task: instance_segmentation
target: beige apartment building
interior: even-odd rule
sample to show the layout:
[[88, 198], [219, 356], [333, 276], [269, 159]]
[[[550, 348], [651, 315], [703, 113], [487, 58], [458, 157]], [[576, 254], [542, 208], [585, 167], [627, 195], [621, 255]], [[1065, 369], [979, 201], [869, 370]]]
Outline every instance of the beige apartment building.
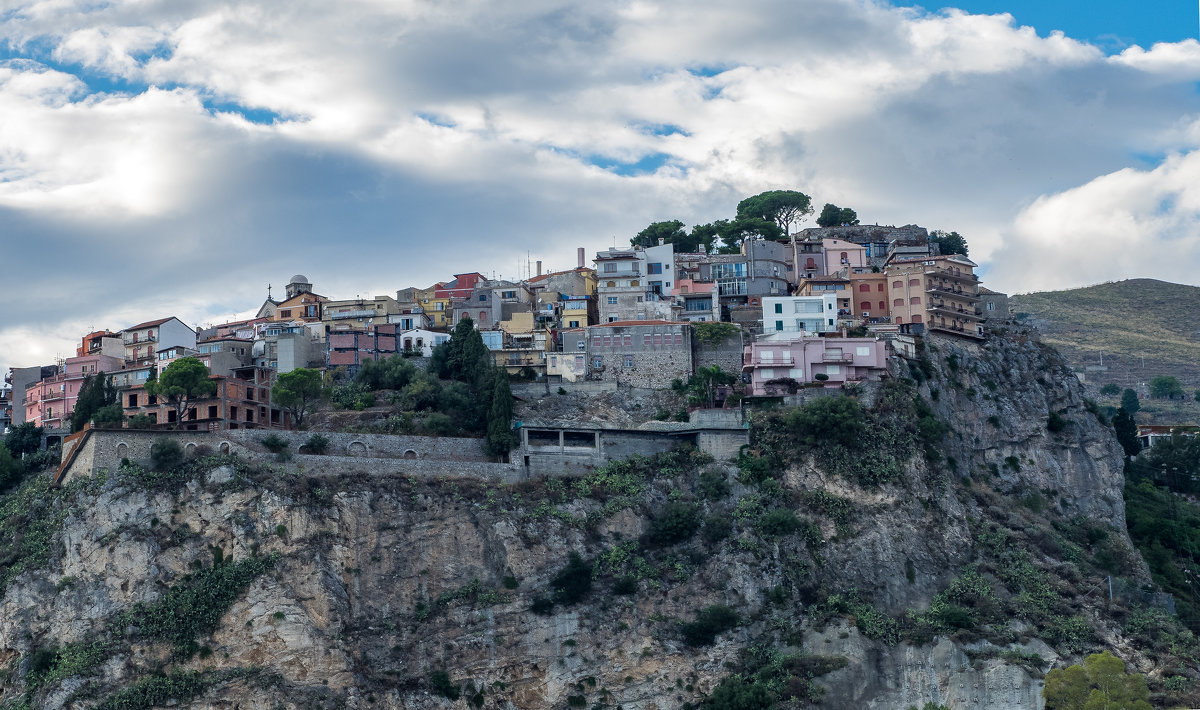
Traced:
[[978, 302], [979, 279], [973, 272], [977, 265], [961, 254], [948, 256], [895, 258], [888, 262], [885, 269], [892, 322], [898, 325], [919, 325], [926, 329], [950, 333], [971, 338], [983, 338], [981, 320], [975, 311]]

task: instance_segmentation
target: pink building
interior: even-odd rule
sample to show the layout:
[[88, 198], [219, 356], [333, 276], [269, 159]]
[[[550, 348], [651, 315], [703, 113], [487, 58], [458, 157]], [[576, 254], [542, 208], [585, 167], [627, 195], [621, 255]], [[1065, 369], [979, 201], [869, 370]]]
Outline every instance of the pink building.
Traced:
[[69, 428], [69, 417], [72, 412], [85, 376], [120, 370], [124, 359], [100, 354], [94, 354], [68, 358], [65, 362], [63, 372], [34, 383], [25, 389], [25, 421], [51, 429]]
[[849, 270], [867, 267], [866, 252], [866, 247], [855, 243], [837, 239], [827, 239], [822, 239], [822, 248], [824, 253], [825, 267], [825, 274], [834, 274], [842, 270]]
[[776, 396], [793, 393], [797, 387], [816, 382], [832, 385], [878, 378], [886, 368], [886, 345], [884, 341], [867, 338], [816, 337], [798, 337], [785, 340], [760, 340], [745, 348], [743, 370], [750, 375], [747, 394], [751, 396]]

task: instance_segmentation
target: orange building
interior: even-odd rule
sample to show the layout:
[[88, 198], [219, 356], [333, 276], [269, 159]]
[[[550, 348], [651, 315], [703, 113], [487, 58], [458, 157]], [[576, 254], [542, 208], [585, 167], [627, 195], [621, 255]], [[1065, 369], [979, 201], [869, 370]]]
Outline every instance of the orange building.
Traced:
[[889, 301], [887, 281], [887, 274], [882, 272], [849, 273], [850, 287], [853, 305], [852, 309], [854, 317], [879, 322], [885, 322], [890, 316]]
[[899, 325], [919, 324], [926, 328], [974, 338], [983, 338], [981, 322], [975, 311], [978, 295], [979, 281], [972, 271], [977, 265], [961, 254], [948, 256], [896, 258], [888, 262], [885, 269], [892, 321]]

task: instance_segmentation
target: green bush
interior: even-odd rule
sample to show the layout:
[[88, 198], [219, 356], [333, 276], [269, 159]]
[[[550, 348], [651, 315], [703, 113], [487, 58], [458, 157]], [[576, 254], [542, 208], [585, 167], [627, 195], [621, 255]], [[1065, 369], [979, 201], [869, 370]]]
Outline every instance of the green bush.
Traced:
[[184, 462], [184, 453], [180, 444], [172, 438], [160, 438], [155, 439], [151, 447], [151, 458], [154, 468], [158, 471], [166, 472], [176, 469]]
[[765, 513], [758, 519], [758, 528], [763, 535], [769, 537], [780, 537], [795, 533], [801, 526], [801, 521], [793, 511], [783, 508], [776, 508]]
[[451, 680], [447, 671], [443, 669], [433, 671], [430, 675], [430, 685], [432, 690], [436, 693], [452, 701], [457, 700], [460, 695], [460, 687]]
[[715, 544], [729, 537], [732, 531], [732, 520], [728, 515], [720, 513], [714, 513], [705, 518], [703, 530], [703, 536], [705, 540], [711, 544]]
[[326, 453], [330, 444], [330, 440], [326, 437], [318, 433], [314, 433], [306, 440], [303, 446], [307, 453], [320, 455]]
[[690, 646], [701, 646], [711, 644], [719, 634], [734, 628], [740, 623], [739, 615], [730, 607], [720, 604], [716, 604], [706, 607], [696, 614], [695, 620], [682, 624], [680, 628], [684, 641]]
[[1046, 426], [1049, 431], [1053, 433], [1058, 433], [1064, 430], [1069, 423], [1060, 413], [1051, 411], [1048, 416]]
[[1121, 388], [1116, 383], [1106, 383], [1100, 390], [1100, 394], [1107, 396], [1116, 396], [1121, 392]]
[[576, 552], [572, 551], [569, 556], [567, 566], [560, 570], [551, 581], [550, 587], [553, 601], [561, 604], [568, 605], [576, 603], [584, 599], [590, 592], [592, 585], [592, 565], [588, 563]]
[[721, 469], [711, 468], [702, 472], [699, 479], [698, 488], [700, 495], [709, 500], [719, 500], [724, 498], [729, 495], [731, 489], [725, 474]]
[[272, 433], [267, 436], [260, 439], [260, 443], [271, 452], [278, 454], [288, 448], [288, 441], [276, 433]]
[[613, 593], [618, 595], [625, 596], [636, 594], [638, 587], [638, 583], [636, 578], [632, 576], [627, 575], [615, 579], [613, 585]]
[[651, 521], [647, 534], [647, 538], [650, 543], [664, 546], [683, 542], [691, 538], [700, 526], [700, 515], [698, 506], [692, 503], [680, 502], [671, 502], [664, 507], [661, 513]]

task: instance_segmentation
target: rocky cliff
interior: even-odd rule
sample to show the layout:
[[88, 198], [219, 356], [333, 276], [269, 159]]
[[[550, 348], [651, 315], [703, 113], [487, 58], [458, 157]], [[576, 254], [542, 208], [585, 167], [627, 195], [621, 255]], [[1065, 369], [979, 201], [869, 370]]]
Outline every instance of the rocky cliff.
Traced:
[[469, 479], [423, 480], [394, 476], [304, 477], [284, 463], [260, 467], [212, 456], [163, 473], [133, 465], [53, 491], [38, 478], [5, 495], [0, 506], [3, 597], [0, 611], [1, 700], [12, 708], [131, 708], [173, 705], [198, 708], [643, 708], [807, 706], [904, 710], [930, 702], [956, 708], [1039, 708], [1042, 673], [1051, 665], [1097, 648], [1112, 647], [1153, 675], [1167, 659], [1138, 650], [1121, 628], [1131, 604], [1099, 592], [1106, 576], [1145, 583], [1146, 569], [1124, 535], [1120, 450], [1060, 358], [1026, 333], [996, 333], [983, 345], [933, 338], [911, 359], [895, 358], [891, 381], [857, 391], [849, 408], [764, 412], [755, 418], [752, 447], [737, 461], [711, 461], [689, 450], [613, 464], [583, 479], [546, 479], [511, 485]]

